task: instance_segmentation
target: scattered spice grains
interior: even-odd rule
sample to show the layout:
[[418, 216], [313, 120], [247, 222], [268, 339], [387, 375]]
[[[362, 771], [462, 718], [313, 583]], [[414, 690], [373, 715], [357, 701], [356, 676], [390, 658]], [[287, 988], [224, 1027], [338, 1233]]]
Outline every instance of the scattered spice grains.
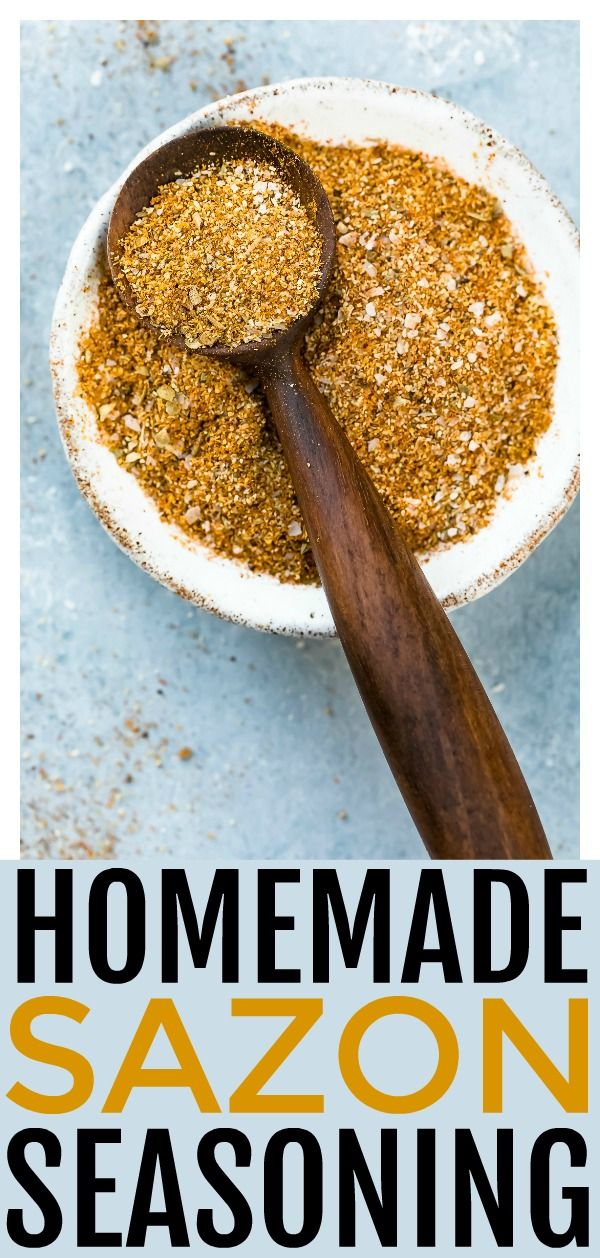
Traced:
[[163, 185], [150, 204], [141, 211], [122, 241], [119, 263], [135, 294], [137, 314], [150, 318], [164, 333], [182, 333], [189, 349], [221, 343], [231, 347], [260, 339], [273, 330], [285, 328], [315, 303], [321, 266], [320, 239], [314, 222], [294, 191], [280, 177], [272, 165], [251, 160], [225, 160]]
[[[307, 361], [390, 510], [417, 552], [424, 553], [463, 540], [487, 523], [516, 466], [527, 464], [550, 421], [557, 354], [556, 326], [523, 248], [494, 198], [424, 155], [385, 144], [362, 147], [321, 145], [276, 128], [265, 127], [309, 161], [330, 196], [338, 231], [337, 263], [333, 281], [306, 340]], [[163, 517], [217, 552], [290, 582], [316, 582], [318, 578], [285, 463], [256, 382], [235, 368], [173, 348], [139, 325], [106, 278], [100, 281], [97, 319], [82, 338], [79, 369], [82, 397], [96, 409], [102, 438], [155, 501]]]

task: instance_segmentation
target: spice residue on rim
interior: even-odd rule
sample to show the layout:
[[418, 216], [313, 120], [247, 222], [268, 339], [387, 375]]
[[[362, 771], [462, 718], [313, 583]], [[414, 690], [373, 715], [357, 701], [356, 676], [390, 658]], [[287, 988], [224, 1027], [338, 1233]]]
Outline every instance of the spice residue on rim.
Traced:
[[316, 300], [321, 264], [321, 243], [315, 223], [293, 189], [280, 176], [274, 166], [262, 161], [231, 159], [200, 168], [188, 177], [181, 177], [161, 186], [156, 196], [139, 214], [120, 243], [119, 264], [134, 293], [137, 313], [148, 318], [165, 333], [180, 333], [192, 350], [220, 343], [229, 347], [260, 340], [272, 332], [286, 327], [308, 312]]
[[[306, 353], [310, 368], [392, 513], [416, 552], [425, 553], [464, 540], [487, 523], [516, 470], [526, 467], [551, 419], [558, 344], [555, 322], [524, 249], [494, 197], [423, 155], [383, 143], [368, 147], [324, 145], [260, 124], [307, 159], [329, 195], [339, 236], [333, 280], [306, 339]], [[134, 312], [122, 306], [109, 279], [100, 282], [97, 319], [82, 337], [79, 371], [81, 394], [96, 410], [101, 437], [155, 501], [163, 517], [220, 553], [289, 582], [317, 582], [314, 561], [283, 457], [256, 381], [237, 368], [174, 348], [138, 324]]]

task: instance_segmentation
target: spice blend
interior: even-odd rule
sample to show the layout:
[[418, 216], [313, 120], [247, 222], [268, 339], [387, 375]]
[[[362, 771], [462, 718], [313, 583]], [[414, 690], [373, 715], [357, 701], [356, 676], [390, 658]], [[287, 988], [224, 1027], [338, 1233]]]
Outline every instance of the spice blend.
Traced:
[[[330, 197], [338, 232], [337, 261], [333, 278], [306, 340], [307, 362], [392, 514], [417, 552], [425, 553], [467, 538], [488, 522], [514, 471], [533, 457], [538, 437], [550, 426], [557, 355], [556, 325], [524, 250], [495, 199], [426, 156], [386, 144], [335, 147], [310, 141], [275, 127], [263, 127], [308, 160]], [[122, 306], [108, 277], [100, 281], [97, 319], [82, 337], [79, 370], [81, 394], [97, 412], [100, 435], [155, 501], [163, 517], [220, 553], [289, 582], [316, 582], [318, 578], [283, 456], [256, 382], [240, 370], [173, 347], [139, 325], [133, 312]]]
[[147, 317], [166, 333], [180, 332], [191, 350], [220, 343], [231, 347], [259, 340], [272, 331], [285, 328], [314, 305], [321, 266], [321, 245], [316, 227], [297, 195], [268, 163], [226, 160], [163, 185], [149, 205], [142, 210], [120, 244], [119, 264], [135, 295], [137, 314]]

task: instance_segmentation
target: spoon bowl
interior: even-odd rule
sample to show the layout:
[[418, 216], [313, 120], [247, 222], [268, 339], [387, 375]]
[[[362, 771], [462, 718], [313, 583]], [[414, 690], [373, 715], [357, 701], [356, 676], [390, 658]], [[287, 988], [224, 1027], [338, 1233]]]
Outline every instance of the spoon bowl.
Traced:
[[[227, 161], [267, 163], [274, 167], [280, 177], [295, 192], [317, 230], [321, 243], [321, 263], [316, 298], [310, 309], [283, 329], [274, 331], [260, 340], [233, 346], [215, 343], [200, 350], [201, 354], [217, 359], [255, 365], [276, 353], [283, 353], [302, 337], [324, 293], [330, 278], [334, 261], [336, 237], [334, 220], [326, 193], [309, 165], [289, 148], [271, 136], [249, 127], [224, 126], [211, 128], [198, 128], [157, 148], [134, 168], [121, 187], [110, 217], [107, 238], [107, 255], [112, 278], [124, 303], [135, 309], [140, 323], [152, 328], [165, 338], [165, 333], [148, 318], [137, 314], [137, 298], [119, 263], [120, 245], [138, 215], [153, 199], [161, 186], [178, 178], [187, 178], [200, 169]], [[171, 333], [167, 338], [181, 348], [187, 348], [183, 334]]]
[[519, 568], [567, 511], [578, 489], [578, 338], [577, 321], [578, 251], [576, 230], [550, 188], [521, 152], [482, 122], [453, 103], [411, 89], [360, 79], [321, 78], [272, 84], [203, 106], [151, 141], [92, 208], [73, 245], [58, 294], [52, 323], [50, 356], [59, 429], [73, 473], [86, 500], [112, 538], [146, 573], [196, 606], [257, 631], [315, 638], [332, 636], [336, 630], [322, 586], [297, 583], [250, 567], [238, 558], [215, 553], [203, 538], [193, 538], [160, 515], [153, 500], [104, 444], [96, 411], [81, 397], [79, 385], [80, 343], [98, 315], [99, 286], [104, 273], [108, 220], [118, 192], [134, 166], [158, 146], [203, 127], [273, 125], [304, 135], [321, 144], [368, 146], [376, 140], [436, 156], [467, 181], [484, 186], [502, 204], [544, 284], [559, 332], [559, 356], [551, 426], [540, 440], [527, 474], [512, 475], [488, 524], [465, 541], [418, 555], [426, 576], [446, 609], [453, 609], [485, 596]]

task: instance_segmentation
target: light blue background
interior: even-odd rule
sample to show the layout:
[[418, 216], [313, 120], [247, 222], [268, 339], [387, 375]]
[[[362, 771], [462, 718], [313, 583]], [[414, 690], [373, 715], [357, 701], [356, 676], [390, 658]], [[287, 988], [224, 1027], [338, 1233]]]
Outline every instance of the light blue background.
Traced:
[[[593, 958], [599, 956], [598, 863], [588, 865], [588, 883], [564, 887], [564, 913], [581, 918], [581, 928], [564, 933], [564, 966], [590, 967], [589, 984], [544, 984], [544, 863], [526, 861], [518, 871], [527, 885], [530, 907], [530, 952], [524, 972], [510, 983], [473, 985], [473, 902], [473, 864], [447, 863], [444, 878], [463, 982], [447, 986], [439, 964], [423, 964], [418, 984], [400, 982], [421, 864], [392, 863], [390, 984], [372, 983], [372, 918], [357, 969], [345, 969], [333, 925], [330, 930], [330, 984], [312, 984], [312, 869], [302, 864], [298, 883], [276, 888], [276, 911], [293, 919], [291, 929], [277, 933], [276, 963], [301, 969], [302, 985], [256, 983], [257, 866], [247, 861], [240, 868], [240, 984], [220, 983], [221, 923], [204, 970], [194, 970], [183, 930], [179, 931], [180, 983], [160, 984], [161, 869], [155, 860], [133, 864], [145, 887], [147, 943], [144, 966], [135, 981], [118, 986], [102, 983], [90, 968], [86, 930], [89, 887], [100, 866], [80, 861], [74, 872], [74, 983], [54, 985], [54, 937], [38, 935], [35, 984], [18, 985], [15, 980], [16, 861], [1, 863], [0, 910], [6, 954], [0, 1000], [0, 1124], [3, 1144], [24, 1127], [39, 1126], [57, 1131], [64, 1151], [60, 1168], [45, 1170], [40, 1148], [31, 1152], [31, 1162], [63, 1205], [64, 1235], [46, 1251], [53, 1258], [91, 1258], [104, 1250], [74, 1247], [76, 1128], [123, 1128], [122, 1144], [98, 1149], [97, 1174], [116, 1178], [115, 1195], [98, 1195], [97, 1228], [127, 1231], [143, 1139], [147, 1127], [167, 1127], [170, 1131], [191, 1241], [190, 1254], [211, 1252], [193, 1241], [197, 1208], [214, 1208], [218, 1200], [197, 1169], [195, 1150], [201, 1135], [221, 1125], [245, 1130], [253, 1145], [252, 1167], [236, 1171], [225, 1149], [219, 1159], [251, 1203], [255, 1221], [251, 1239], [237, 1251], [245, 1258], [274, 1258], [287, 1252], [268, 1241], [262, 1221], [264, 1144], [273, 1132], [292, 1125], [314, 1130], [324, 1154], [324, 1224], [317, 1240], [301, 1252], [319, 1258], [348, 1253], [354, 1258], [374, 1258], [383, 1253], [358, 1193], [358, 1243], [355, 1251], [337, 1248], [337, 1134], [340, 1127], [354, 1127], [376, 1181], [382, 1128], [398, 1129], [399, 1254], [404, 1258], [498, 1257], [498, 1250], [474, 1193], [472, 1250], [453, 1247], [454, 1129], [470, 1127], [492, 1182], [495, 1178], [497, 1128], [514, 1128], [515, 1248], [518, 1258], [538, 1258], [551, 1252], [533, 1236], [529, 1212], [530, 1153], [537, 1136], [548, 1128], [567, 1127], [583, 1132], [589, 1152], [586, 1168], [571, 1168], [565, 1148], [553, 1152], [551, 1181], [552, 1223], [557, 1231], [568, 1227], [571, 1203], [561, 1197], [561, 1189], [598, 1182], [598, 1019], [593, 999], [598, 983]], [[337, 1055], [340, 1036], [350, 1017], [369, 1001], [400, 994], [431, 1002], [451, 1021], [459, 1043], [459, 1065], [453, 1084], [434, 1106], [398, 1117], [369, 1109], [350, 1094], [340, 1074]], [[566, 1077], [567, 1071], [567, 1000], [590, 997], [590, 1113], [566, 1113], [516, 1050], [504, 1045], [503, 1113], [482, 1114], [482, 1000], [503, 998]], [[148, 1002], [151, 997], [173, 998], [221, 1108], [221, 1115], [199, 1113], [187, 1089], [134, 1089], [122, 1114], [101, 1114], [103, 1105]], [[54, 1118], [21, 1109], [5, 1097], [16, 1081], [46, 1094], [65, 1092], [72, 1082], [63, 1071], [24, 1059], [8, 1041], [9, 1018], [21, 1002], [49, 992], [75, 998], [91, 1010], [81, 1024], [48, 1015], [34, 1023], [35, 1034], [86, 1055], [96, 1077], [90, 1100], [77, 1111]], [[284, 1018], [238, 1018], [230, 1013], [231, 998], [322, 997], [324, 1014], [264, 1088], [265, 1093], [319, 1093], [326, 1099], [323, 1114], [239, 1115], [229, 1113], [229, 1097], [285, 1027]], [[434, 1072], [438, 1056], [433, 1037], [415, 1017], [384, 1017], [365, 1034], [360, 1059], [366, 1077], [383, 1091], [405, 1095], [424, 1086]], [[437, 1249], [416, 1249], [416, 1129], [437, 1128]], [[117, 969], [125, 958], [126, 901], [121, 888], [114, 888], [109, 897], [109, 961]], [[500, 887], [492, 893], [494, 964], [501, 967], [510, 954], [508, 895]], [[14, 1181], [3, 1157], [0, 1161], [0, 1195], [4, 1208], [24, 1208], [29, 1229], [40, 1227], [39, 1213]], [[337, 867], [349, 921], [353, 921], [366, 870], [364, 862], [353, 861]], [[189, 863], [186, 872], [198, 920], [201, 924], [214, 871], [208, 862]], [[37, 913], [54, 913], [54, 865], [36, 862], [35, 899]], [[291, 1152], [285, 1166], [288, 1228], [299, 1227], [299, 1162]], [[164, 1069], [176, 1064], [162, 1031], [149, 1051], [148, 1065]], [[145, 1254], [165, 1258], [172, 1252], [163, 1228], [150, 1228]], [[599, 1253], [599, 1198], [592, 1191], [589, 1251]], [[219, 1202], [215, 1223], [224, 1230], [231, 1225], [230, 1213]], [[437, 931], [430, 917], [427, 946], [437, 945]], [[163, 1196], [157, 1186], [154, 1207], [160, 1210]], [[24, 1253], [8, 1242], [3, 1253]]]
[[[420, 843], [376, 744], [337, 642], [299, 642], [268, 637], [220, 622], [159, 587], [118, 551], [80, 498], [64, 458], [56, 430], [47, 363], [47, 345], [52, 306], [72, 241], [91, 206], [141, 146], [166, 126], [208, 101], [245, 86], [304, 75], [337, 74], [368, 76], [439, 92], [466, 106], [516, 143], [541, 170], [573, 216], [578, 212], [578, 25], [574, 22], [160, 22], [158, 44], [147, 48], [136, 36], [136, 22], [27, 22], [23, 29], [23, 611], [24, 851], [40, 855], [148, 855], [396, 857], [421, 855]], [[578, 775], [578, 523], [574, 509], [524, 567], [497, 591], [455, 615], [454, 622], [493, 700], [519, 758], [558, 857], [578, 854]], [[169, 69], [151, 68], [150, 57], [176, 57]], [[194, 752], [186, 762], [177, 753], [185, 745]]]

